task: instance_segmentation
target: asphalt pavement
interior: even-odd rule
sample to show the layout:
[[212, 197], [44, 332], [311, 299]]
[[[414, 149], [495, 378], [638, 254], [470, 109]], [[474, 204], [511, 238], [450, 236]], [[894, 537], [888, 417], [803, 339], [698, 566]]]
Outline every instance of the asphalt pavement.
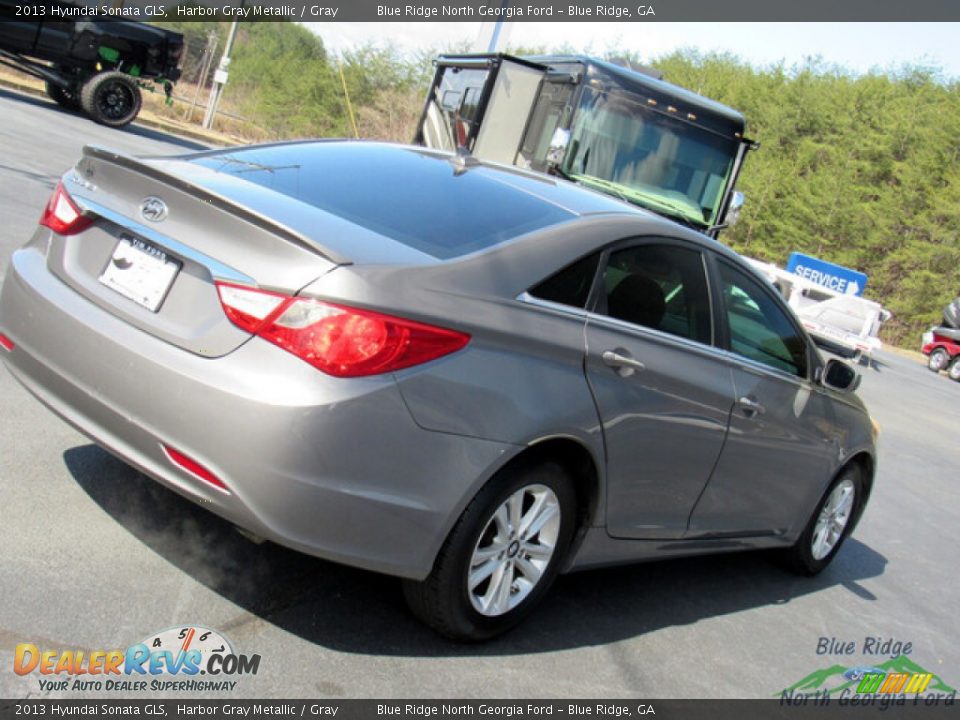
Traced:
[[[15, 646], [31, 641], [44, 649], [106, 650], [130, 645], [167, 628], [195, 624], [219, 630], [240, 652], [262, 656], [258, 674], [239, 678], [237, 688], [221, 697], [442, 698], [771, 697], [818, 669], [879, 663], [888, 658], [864, 653], [869, 637], [912, 644], [909, 659], [954, 687], [960, 685], [957, 552], [960, 529], [960, 496], [955, 487], [959, 462], [960, 384], [930, 373], [916, 360], [884, 351], [864, 374], [861, 394], [881, 427], [879, 470], [871, 503], [861, 524], [830, 568], [814, 580], [792, 576], [764, 553], [699, 558], [580, 573], [561, 578], [540, 610], [524, 625], [502, 639], [478, 646], [455, 645], [432, 634], [408, 614], [394, 579], [335, 565], [242, 537], [226, 523], [138, 474], [57, 419], [0, 369], [0, 697], [80, 697], [82, 692], [40, 690], [36, 674], [21, 678], [12, 671]], [[0, 90], [0, 271], [5, 271], [11, 253], [29, 237], [59, 175], [76, 161], [84, 143], [94, 143], [143, 154], [170, 154], [198, 148], [196, 143], [137, 127], [112, 131], [42, 100]], [[854, 654], [817, 653], [822, 637], [856, 644]]]

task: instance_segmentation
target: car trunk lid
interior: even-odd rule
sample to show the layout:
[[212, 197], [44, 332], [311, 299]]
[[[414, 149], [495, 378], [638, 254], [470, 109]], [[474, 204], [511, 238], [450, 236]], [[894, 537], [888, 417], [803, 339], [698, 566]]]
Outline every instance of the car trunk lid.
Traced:
[[215, 182], [202, 182], [204, 175], [215, 175], [184, 160], [139, 159], [95, 147], [87, 147], [79, 164], [64, 177], [63, 187], [81, 212], [94, 220], [91, 226], [72, 236], [53, 233], [47, 262], [52, 272], [84, 297], [144, 331], [197, 354], [213, 357], [225, 355], [251, 336], [233, 325], [223, 312], [214, 283], [220, 280], [292, 294], [337, 266], [351, 261], [324, 248], [313, 239], [329, 232], [346, 232], [344, 220], [330, 216], [318, 218], [318, 211], [288, 197], [277, 195], [235, 177], [217, 176]]

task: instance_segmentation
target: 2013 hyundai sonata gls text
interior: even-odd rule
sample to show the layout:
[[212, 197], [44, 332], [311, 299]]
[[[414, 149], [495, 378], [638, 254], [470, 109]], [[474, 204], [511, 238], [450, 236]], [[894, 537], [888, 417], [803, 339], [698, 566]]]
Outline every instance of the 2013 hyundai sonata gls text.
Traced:
[[410, 147], [369, 143], [313, 141], [214, 151], [169, 158], [134, 158], [91, 146], [61, 180], [29, 242], [12, 256], [0, 299], [0, 354], [15, 377], [44, 403], [104, 447], [159, 482], [256, 534], [316, 556], [401, 577], [410, 606], [427, 624], [456, 639], [483, 639], [504, 631], [534, 609], [558, 572], [638, 560], [749, 548], [780, 548], [795, 569], [813, 575], [829, 563], [862, 514], [875, 474], [875, 429], [854, 390], [857, 374], [839, 361], [824, 362], [780, 296], [732, 251], [696, 232], [561, 180]]

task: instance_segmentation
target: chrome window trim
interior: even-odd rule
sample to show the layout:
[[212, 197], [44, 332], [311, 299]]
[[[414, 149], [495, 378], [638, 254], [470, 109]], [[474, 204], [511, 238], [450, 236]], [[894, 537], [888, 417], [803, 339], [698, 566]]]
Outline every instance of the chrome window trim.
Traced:
[[515, 300], [530, 305], [574, 317], [585, 319], [588, 315], [587, 311], [583, 308], [576, 307], [539, 298], [530, 294], [529, 291], [524, 291], [515, 297]]
[[626, 334], [638, 339], [651, 341], [663, 345], [678, 346], [711, 358], [722, 360], [722, 355], [725, 351], [713, 344], [707, 344], [688, 338], [661, 330], [632, 323], [600, 313], [590, 312], [586, 314], [589, 327], [601, 327]]
[[747, 372], [771, 377], [775, 379], [788, 381], [795, 385], [814, 389], [818, 385], [808, 377], [800, 376], [748, 358], [730, 350], [718, 348], [718, 352], [726, 359], [729, 364]]

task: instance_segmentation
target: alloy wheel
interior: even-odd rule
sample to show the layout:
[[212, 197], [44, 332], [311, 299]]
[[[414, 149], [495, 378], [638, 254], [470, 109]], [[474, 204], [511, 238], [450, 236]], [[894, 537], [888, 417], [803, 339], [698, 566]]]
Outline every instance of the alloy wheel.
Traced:
[[831, 553], [840, 541], [852, 515], [855, 499], [855, 487], [853, 481], [848, 478], [837, 484], [822, 507], [813, 532], [811, 547], [811, 553], [814, 559], [821, 560]]
[[555, 552], [561, 525], [561, 509], [559, 500], [553, 490], [544, 485], [534, 484], [518, 489], [501, 504], [489, 519], [479, 537], [470, 560], [467, 576], [467, 591], [473, 608], [482, 615], [492, 617], [504, 615], [522, 602], [539, 583]]

